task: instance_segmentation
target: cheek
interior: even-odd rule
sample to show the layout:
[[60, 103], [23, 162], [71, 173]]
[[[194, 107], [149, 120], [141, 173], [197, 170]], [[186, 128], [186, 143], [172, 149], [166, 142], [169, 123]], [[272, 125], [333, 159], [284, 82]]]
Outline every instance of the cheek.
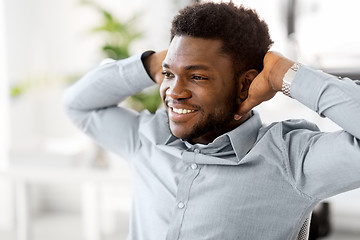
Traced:
[[235, 91], [226, 91], [224, 88], [222, 91], [214, 92], [211, 93], [211, 95], [203, 98], [203, 106], [206, 106], [207, 111], [214, 113], [215, 112], [223, 112], [224, 110], [228, 111], [228, 110], [233, 108], [233, 106], [236, 102], [236, 96], [234, 92]]

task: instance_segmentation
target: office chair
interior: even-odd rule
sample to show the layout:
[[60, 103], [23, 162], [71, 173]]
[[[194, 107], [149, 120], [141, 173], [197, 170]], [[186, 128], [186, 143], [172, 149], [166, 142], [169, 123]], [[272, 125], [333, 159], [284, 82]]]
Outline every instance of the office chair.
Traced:
[[321, 237], [325, 237], [330, 235], [332, 230], [331, 226], [330, 215], [330, 209], [329, 202], [322, 202], [316, 206], [309, 218], [305, 220], [305, 221], [299, 232], [298, 236], [296, 240], [316, 240]]
[[306, 219], [301, 228], [299, 232], [298, 236], [296, 240], [308, 240], [309, 236], [310, 222], [311, 215], [310, 217]]

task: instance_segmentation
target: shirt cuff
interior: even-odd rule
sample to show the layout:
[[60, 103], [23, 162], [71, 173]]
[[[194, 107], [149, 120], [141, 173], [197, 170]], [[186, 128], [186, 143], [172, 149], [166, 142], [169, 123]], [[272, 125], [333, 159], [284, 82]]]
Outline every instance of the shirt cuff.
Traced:
[[136, 93], [142, 91], [142, 90], [155, 84], [155, 82], [151, 79], [146, 70], [141, 59], [143, 55], [148, 52], [145, 52], [145, 53], [132, 56], [126, 59], [121, 60], [116, 63], [118, 67], [119, 73], [122, 77], [127, 86], [131, 89], [133, 93]]
[[[155, 51], [150, 51], [152, 50], [144, 52], [141, 56], [141, 60], [142, 60], [144, 66], [145, 66], [143, 60], [147, 57], [155, 53]], [[152, 79], [153, 82], [156, 82], [150, 77], [152, 76], [148, 73], [150, 72], [147, 72], [148, 76]]]
[[329, 78], [332, 78], [332, 76], [319, 70], [315, 70], [307, 66], [302, 66], [297, 72], [293, 81], [291, 85], [291, 93], [292, 97], [319, 114], [319, 100], [326, 86], [326, 83]]

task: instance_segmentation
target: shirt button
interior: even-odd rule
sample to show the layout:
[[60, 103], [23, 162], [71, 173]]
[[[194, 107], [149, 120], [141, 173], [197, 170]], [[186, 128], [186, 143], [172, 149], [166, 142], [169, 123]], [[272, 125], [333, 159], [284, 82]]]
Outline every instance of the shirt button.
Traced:
[[199, 153], [201, 151], [199, 149], [195, 149], [194, 151], [195, 153]]
[[179, 202], [178, 204], [178, 208], [181, 209], [182, 209], [186, 206], [185, 205], [183, 202]]
[[195, 170], [196, 168], [197, 170], [198, 166], [196, 163], [194, 163], [190, 165], [191, 169]]

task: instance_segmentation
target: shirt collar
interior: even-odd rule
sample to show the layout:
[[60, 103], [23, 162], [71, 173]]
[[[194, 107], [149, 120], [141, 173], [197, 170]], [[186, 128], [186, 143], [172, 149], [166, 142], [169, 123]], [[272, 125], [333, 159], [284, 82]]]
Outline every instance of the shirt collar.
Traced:
[[230, 148], [236, 155], [236, 164], [240, 163], [241, 159], [249, 152], [254, 145], [256, 141], [258, 136], [258, 132], [262, 125], [261, 120], [259, 114], [254, 110], [251, 117], [239, 126], [231, 131], [222, 135], [218, 137], [212, 142], [206, 145], [191, 144], [185, 141], [179, 139], [171, 134], [165, 142], [165, 145], [176, 145], [182, 142], [187, 148], [192, 150], [196, 148], [201, 149], [201, 153], [213, 155], [212, 154], [225, 151], [229, 153]]
[[238, 160], [240, 162], [243, 157], [251, 150], [255, 143], [257, 139], [259, 130], [262, 126], [262, 124], [260, 116], [256, 111], [252, 111], [252, 116], [246, 121], [239, 126], [228, 133], [226, 134], [230, 137], [231, 144], [234, 150]]

